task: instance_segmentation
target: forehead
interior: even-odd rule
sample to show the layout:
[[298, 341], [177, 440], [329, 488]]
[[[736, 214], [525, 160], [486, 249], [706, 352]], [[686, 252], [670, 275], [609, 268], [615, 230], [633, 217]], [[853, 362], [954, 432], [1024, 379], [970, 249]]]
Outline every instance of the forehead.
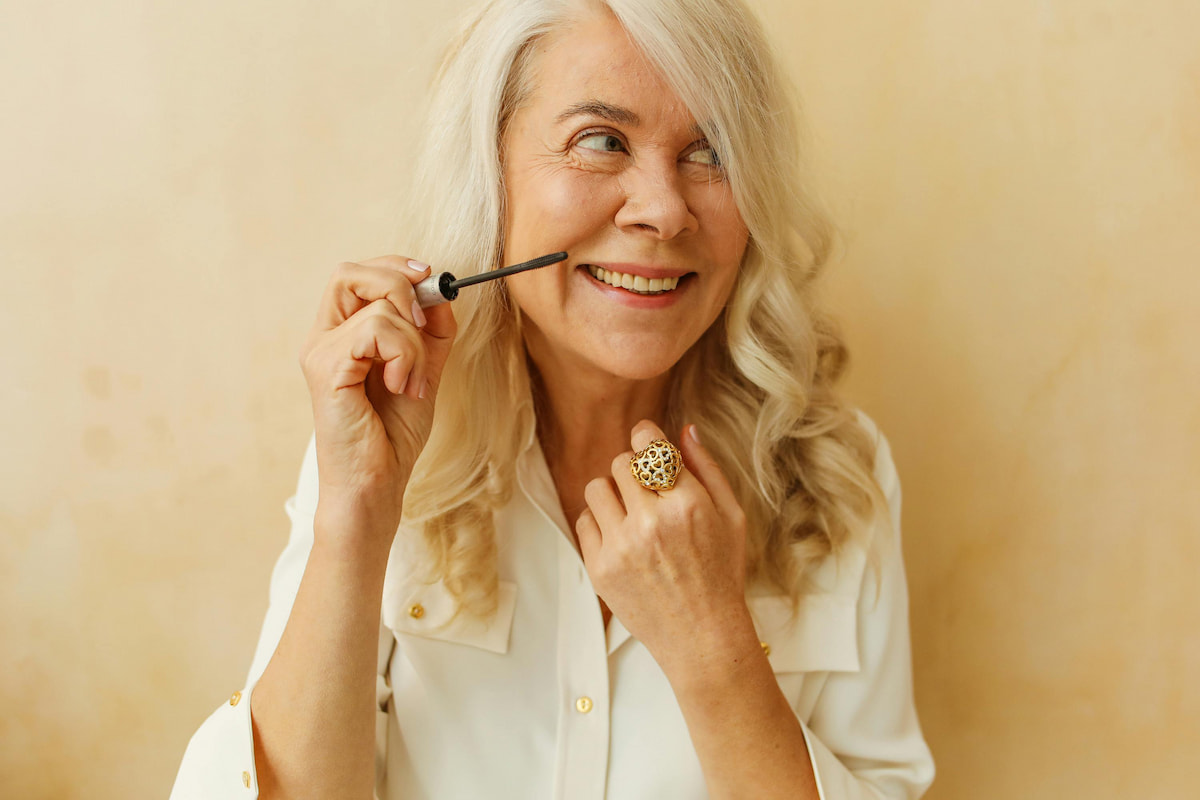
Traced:
[[636, 47], [610, 12], [594, 12], [578, 20], [539, 43], [533, 69], [534, 88], [531, 103], [554, 121], [563, 111], [595, 101], [629, 109], [637, 115], [636, 124], [670, 123], [691, 127], [694, 123], [692, 115], [656, 69]]

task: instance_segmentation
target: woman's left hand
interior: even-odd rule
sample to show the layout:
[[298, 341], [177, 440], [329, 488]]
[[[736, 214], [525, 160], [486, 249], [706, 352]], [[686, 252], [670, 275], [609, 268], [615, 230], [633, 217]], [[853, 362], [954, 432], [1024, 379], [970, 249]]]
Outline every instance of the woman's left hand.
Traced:
[[[630, 472], [630, 450], [617, 456], [612, 463], [612, 478], [595, 478], [584, 487], [587, 506], [575, 524], [582, 555], [594, 589], [633, 636], [645, 646], [673, 682], [678, 670], [704, 671], [707, 663], [722, 656], [723, 645], [746, 641], [747, 626], [753, 637], [753, 625], [744, 599], [746, 516], [718, 465], [700, 443], [689, 424], [681, 434], [680, 448], [685, 463], [672, 490], [656, 491], [643, 487]], [[667, 438], [656, 424], [643, 420], [632, 429], [631, 443], [637, 451], [652, 441]]]

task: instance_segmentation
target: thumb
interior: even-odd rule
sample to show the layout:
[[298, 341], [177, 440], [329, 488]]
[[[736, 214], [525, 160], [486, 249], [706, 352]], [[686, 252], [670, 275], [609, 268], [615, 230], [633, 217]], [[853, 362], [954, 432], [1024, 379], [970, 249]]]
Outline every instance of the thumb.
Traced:
[[703, 486], [718, 509], [728, 509], [741, 507], [732, 489], [716, 461], [700, 441], [698, 430], [696, 424], [689, 424], [684, 426], [680, 439], [683, 458], [686, 466]]
[[424, 310], [427, 321], [421, 332], [426, 354], [425, 377], [436, 387], [441, 385], [441, 375], [456, 337], [458, 327], [450, 303], [443, 303]]

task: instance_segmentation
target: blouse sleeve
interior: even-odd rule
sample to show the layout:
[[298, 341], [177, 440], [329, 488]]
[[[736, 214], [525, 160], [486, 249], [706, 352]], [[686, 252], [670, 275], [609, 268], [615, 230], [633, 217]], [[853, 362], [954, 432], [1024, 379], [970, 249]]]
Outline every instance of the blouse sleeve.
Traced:
[[[211, 714], [194, 734], [187, 747], [170, 796], [171, 800], [257, 800], [258, 790], [250, 710], [253, 689], [275, 651], [291, 612], [313, 543], [313, 523], [317, 504], [318, 484], [315, 439], [311, 437], [303, 462], [295, 495], [286, 501], [285, 510], [291, 522], [289, 540], [273, 569], [270, 583], [268, 608], [245, 685]], [[381, 677], [377, 698], [384, 711], [390, 693]], [[380, 725], [381, 711], [377, 716], [377, 737], [387, 729]], [[377, 740], [377, 770], [380, 763]]]
[[910, 800], [921, 797], [933, 780], [935, 771], [932, 755], [922, 735], [914, 701], [906, 582], [900, 542], [901, 489], [888, 441], [867, 416], [860, 415], [864, 425], [877, 439], [875, 475], [887, 500], [895, 535], [879, 537], [877, 552], [879, 571], [878, 591], [872, 569], [865, 570], [858, 602], [858, 643], [860, 663], [859, 671], [831, 672], [807, 723], [801, 721], [822, 800]]

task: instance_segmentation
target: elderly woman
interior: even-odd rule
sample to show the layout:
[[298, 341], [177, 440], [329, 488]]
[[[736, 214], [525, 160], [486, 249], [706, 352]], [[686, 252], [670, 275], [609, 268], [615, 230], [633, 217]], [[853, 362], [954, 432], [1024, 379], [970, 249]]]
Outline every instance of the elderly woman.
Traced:
[[[915, 798], [934, 777], [913, 704], [905, 581], [899, 544], [900, 489], [886, 440], [833, 390], [846, 350], [812, 297], [815, 273], [829, 251], [828, 226], [805, 191], [791, 104], [758, 23], [738, 0], [492, 0], [471, 16], [438, 70], [413, 192], [409, 251], [336, 268], [300, 358], [312, 397], [315, 431], [289, 511], [293, 533], [272, 577], [269, 609], [246, 685], [207, 720], [190, 742], [172, 797], [509, 798]], [[563, 262], [468, 289], [455, 302], [422, 309], [414, 290], [434, 265], [467, 275], [555, 251], [570, 254]]]

